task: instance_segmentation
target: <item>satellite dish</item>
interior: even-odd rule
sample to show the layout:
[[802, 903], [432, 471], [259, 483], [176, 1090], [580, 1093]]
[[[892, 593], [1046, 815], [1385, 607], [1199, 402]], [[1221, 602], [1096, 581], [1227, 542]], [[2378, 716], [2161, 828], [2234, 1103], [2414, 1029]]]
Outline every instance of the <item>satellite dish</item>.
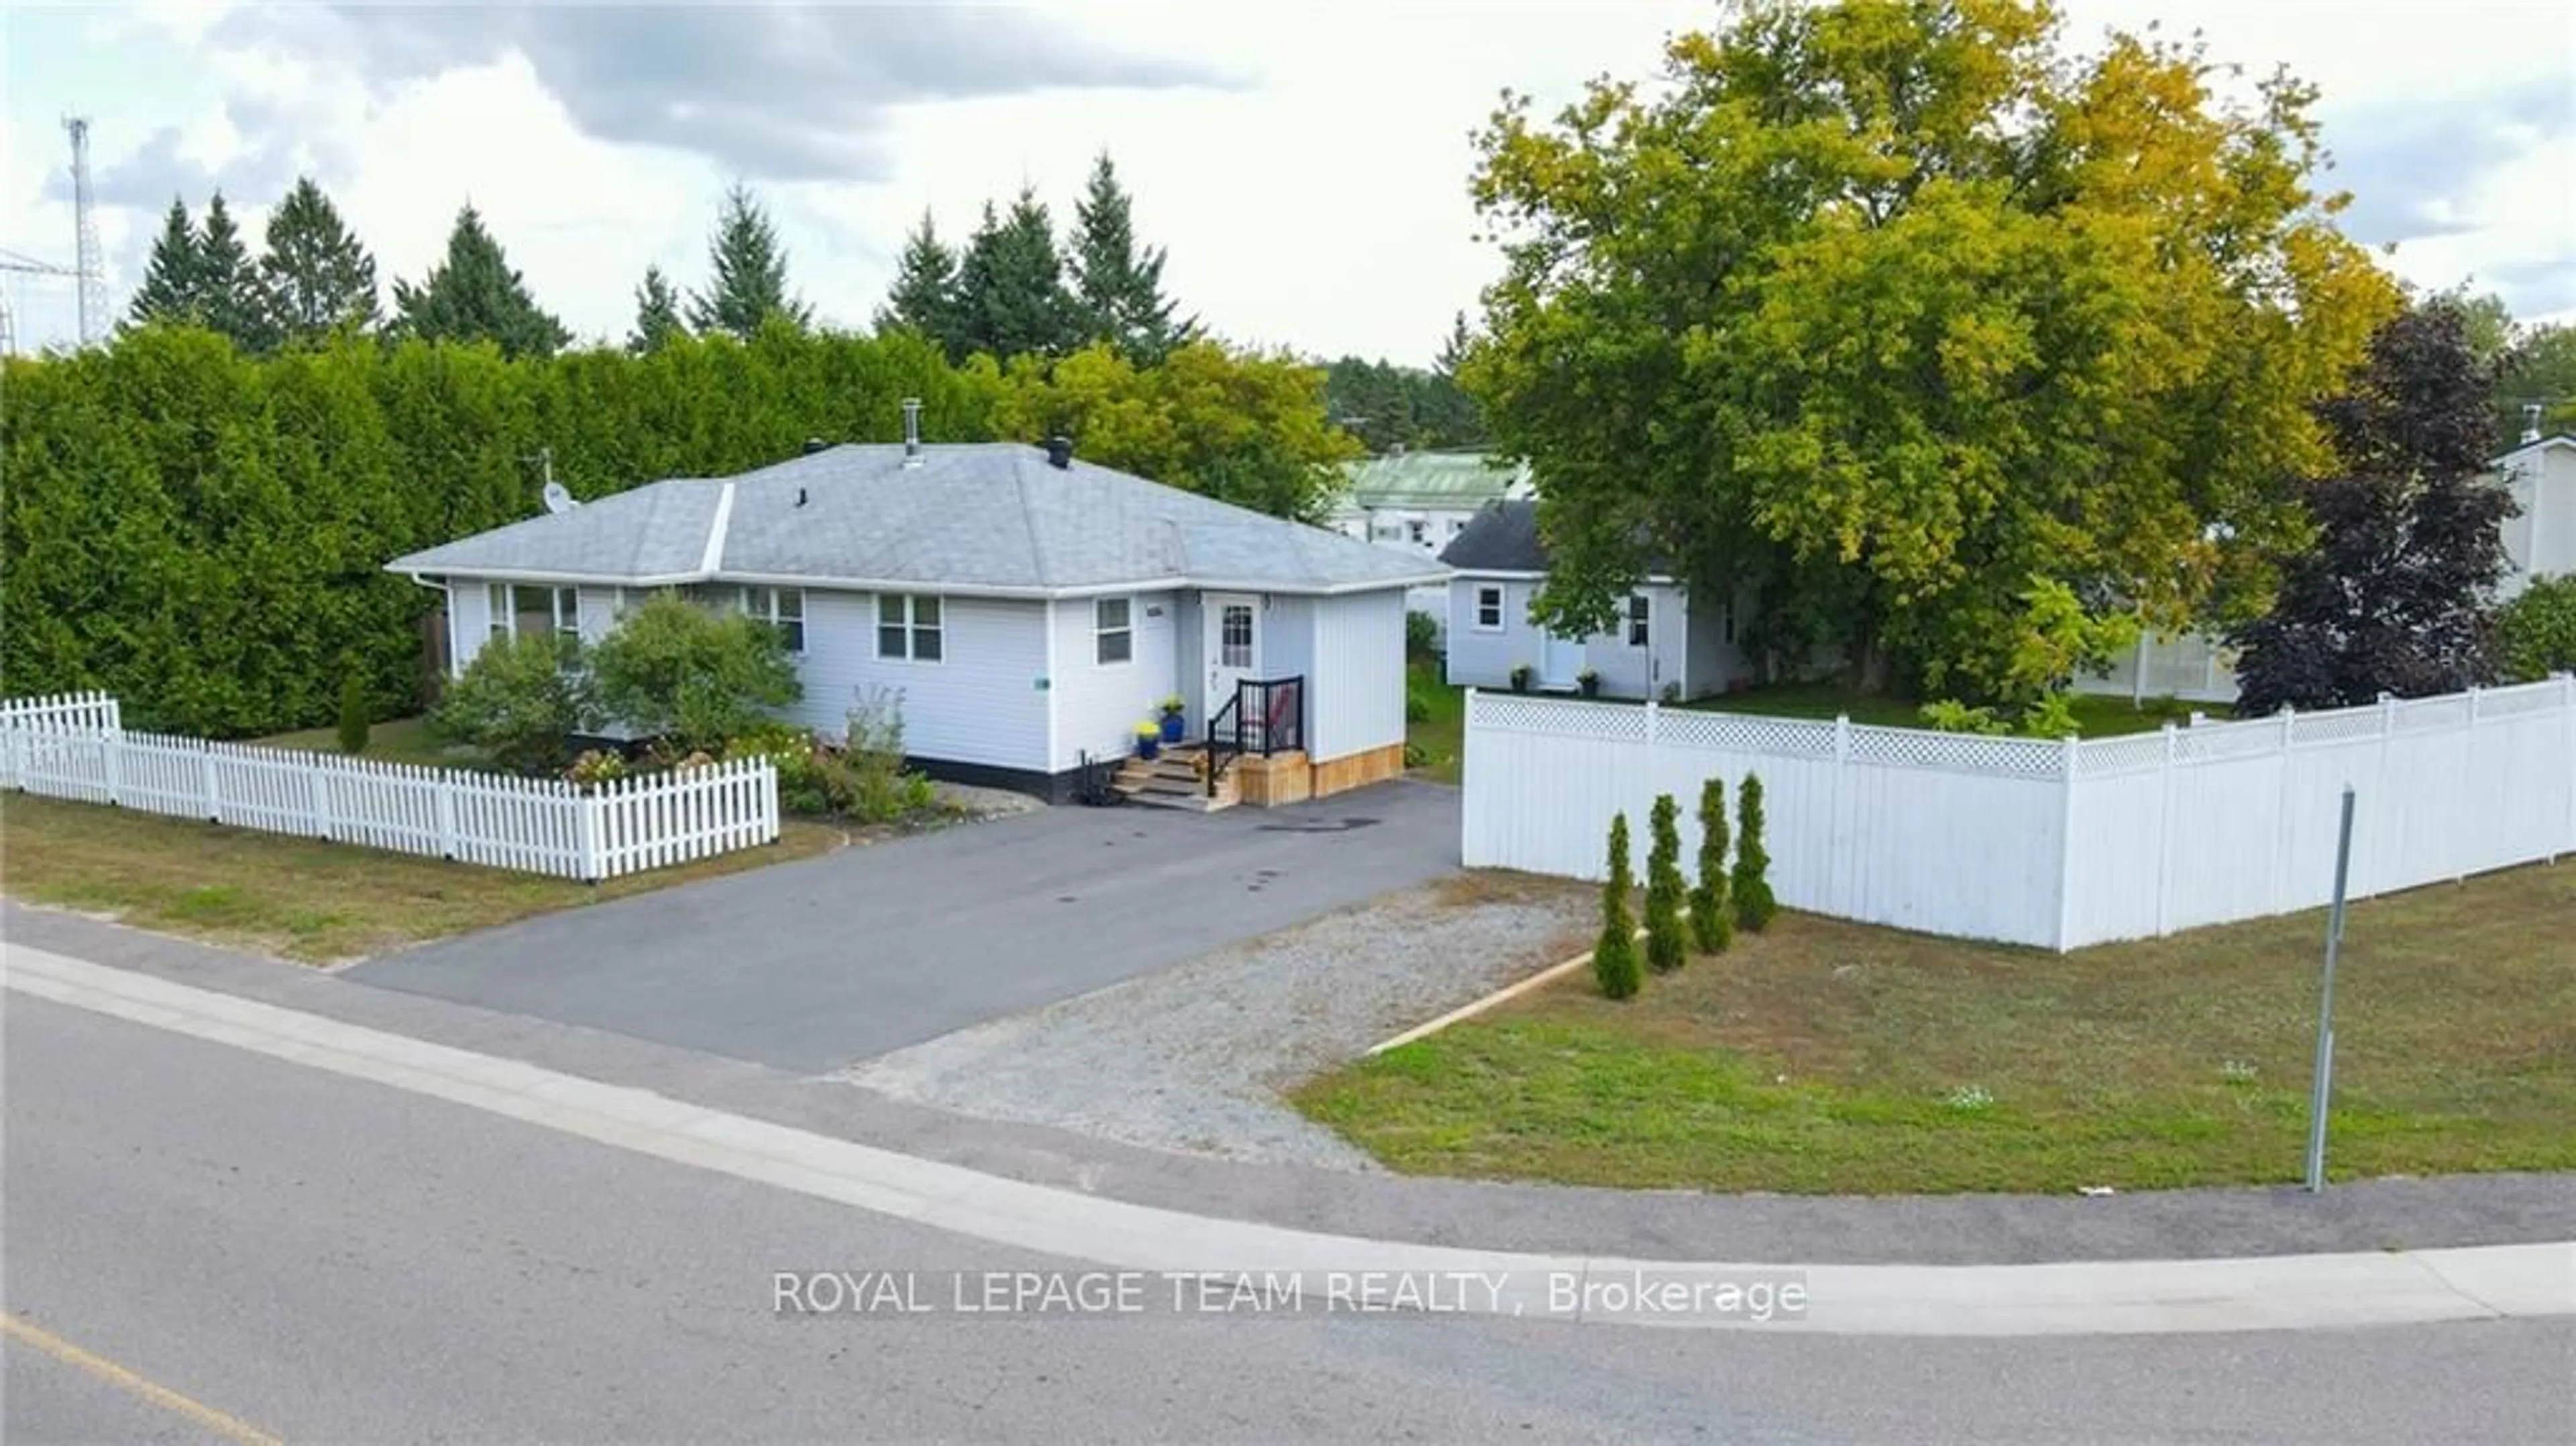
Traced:
[[575, 509], [580, 505], [562, 484], [550, 481], [543, 486], [542, 493], [544, 504], [550, 513], [563, 513]]

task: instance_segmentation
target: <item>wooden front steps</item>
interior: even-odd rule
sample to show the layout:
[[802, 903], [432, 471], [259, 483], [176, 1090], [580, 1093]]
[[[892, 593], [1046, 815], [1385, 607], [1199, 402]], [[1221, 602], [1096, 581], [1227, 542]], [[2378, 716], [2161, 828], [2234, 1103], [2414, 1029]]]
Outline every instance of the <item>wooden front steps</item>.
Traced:
[[1112, 778], [1112, 788], [1131, 803], [1204, 812], [1232, 806], [1240, 800], [1232, 768], [1220, 779], [1215, 796], [1209, 796], [1204, 777], [1205, 748], [1196, 744], [1166, 745], [1155, 760], [1148, 761], [1129, 755]]

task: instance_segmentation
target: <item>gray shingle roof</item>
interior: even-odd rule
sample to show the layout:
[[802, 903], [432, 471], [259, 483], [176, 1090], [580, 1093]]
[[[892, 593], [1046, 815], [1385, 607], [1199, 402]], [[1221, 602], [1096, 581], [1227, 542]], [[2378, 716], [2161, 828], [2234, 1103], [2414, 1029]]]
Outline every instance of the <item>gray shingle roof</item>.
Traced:
[[1459, 571], [1543, 572], [1548, 568], [1546, 552], [1538, 532], [1536, 506], [1534, 500], [1508, 500], [1491, 503], [1478, 511], [1441, 553], [1441, 562]]
[[[388, 570], [414, 574], [528, 573], [635, 582], [685, 581], [707, 576], [787, 579], [1029, 594], [1164, 581], [1288, 592], [1341, 591], [1435, 580], [1443, 569], [1355, 539], [1256, 513], [1081, 461], [1057, 470], [1041, 449], [1017, 444], [925, 445], [919, 466], [906, 468], [900, 445], [843, 445], [722, 480], [682, 479], [649, 484], [563, 513], [540, 516], [397, 559]], [[712, 573], [702, 567], [721, 512], [723, 537]]]

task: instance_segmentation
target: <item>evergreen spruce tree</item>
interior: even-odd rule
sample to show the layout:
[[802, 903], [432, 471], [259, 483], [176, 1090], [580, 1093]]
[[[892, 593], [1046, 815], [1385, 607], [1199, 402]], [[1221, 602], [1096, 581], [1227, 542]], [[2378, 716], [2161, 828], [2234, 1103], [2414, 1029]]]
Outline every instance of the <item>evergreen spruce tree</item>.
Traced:
[[1677, 804], [1671, 794], [1659, 794], [1650, 813], [1651, 846], [1648, 864], [1646, 909], [1647, 963], [1657, 973], [1671, 973], [1686, 964], [1690, 945], [1681, 914], [1687, 888], [1679, 865], [1680, 847]]
[[636, 291], [637, 318], [625, 344], [630, 354], [647, 355], [657, 351], [674, 339], [688, 334], [688, 328], [681, 315], [681, 298], [658, 266], [650, 266]]
[[959, 257], [939, 238], [932, 215], [926, 208], [917, 229], [909, 234], [886, 305], [875, 316], [878, 329], [908, 328], [943, 347], [952, 362], [962, 361], [969, 347], [962, 345], [959, 310]]
[[332, 202], [313, 180], [304, 176], [269, 216], [265, 231], [266, 252], [257, 263], [269, 333], [280, 342], [316, 339], [343, 328], [371, 329], [379, 319], [375, 261], [343, 221]]
[[1098, 155], [1083, 198], [1078, 202], [1070, 247], [1074, 290], [1087, 340], [1106, 342], [1122, 356], [1141, 366], [1152, 366], [1195, 333], [1195, 322], [1175, 320], [1175, 303], [1161, 293], [1160, 279], [1166, 256], [1161, 248], [1139, 248], [1133, 231], [1131, 198], [1119, 181], [1106, 151]]
[[548, 356], [568, 343], [571, 335], [554, 316], [539, 308], [471, 203], [462, 208], [451, 232], [444, 258], [416, 286], [397, 279], [393, 285], [399, 333], [428, 340], [495, 341], [506, 357]]
[[1698, 808], [1701, 837], [1697, 860], [1698, 882], [1690, 895], [1691, 925], [1695, 944], [1701, 953], [1714, 954], [1725, 951], [1731, 944], [1733, 925], [1728, 871], [1729, 838], [1726, 807], [1726, 788], [1722, 778], [1713, 776], [1704, 781]]
[[268, 318], [268, 306], [260, 276], [220, 191], [212, 196], [197, 247], [197, 316], [203, 326], [226, 336], [245, 351], [265, 350], [273, 340]]
[[1749, 931], [1760, 932], [1777, 912], [1777, 904], [1767, 880], [1768, 856], [1764, 843], [1763, 788], [1757, 775], [1748, 774], [1741, 787], [1738, 813], [1741, 833], [1730, 887], [1737, 923]]
[[1005, 215], [997, 215], [989, 203], [960, 263], [958, 292], [959, 346], [965, 352], [981, 351], [1003, 359], [1022, 355], [1061, 356], [1079, 348], [1084, 338], [1078, 304], [1066, 287], [1047, 208], [1025, 187]]
[[183, 201], [175, 195], [166, 216], [163, 232], [155, 241], [145, 275], [130, 304], [130, 322], [136, 326], [160, 322], [190, 322], [197, 319], [199, 304], [199, 278], [202, 268], [200, 239]]
[[1626, 999], [1636, 994], [1642, 986], [1642, 972], [1630, 910], [1630, 896], [1635, 886], [1629, 863], [1629, 830], [1624, 813], [1615, 814], [1609, 837], [1609, 877], [1603, 891], [1603, 927], [1593, 955], [1593, 969], [1601, 991], [1611, 999]]
[[709, 288], [692, 296], [688, 321], [701, 335], [722, 331], [748, 341], [772, 314], [784, 316], [800, 328], [811, 324], [811, 307], [788, 296], [787, 257], [769, 215], [746, 186], [738, 182], [729, 189], [709, 245], [711, 277]]
[[353, 660], [342, 677], [337, 724], [337, 741], [341, 752], [352, 756], [364, 753], [371, 731], [365, 681]]

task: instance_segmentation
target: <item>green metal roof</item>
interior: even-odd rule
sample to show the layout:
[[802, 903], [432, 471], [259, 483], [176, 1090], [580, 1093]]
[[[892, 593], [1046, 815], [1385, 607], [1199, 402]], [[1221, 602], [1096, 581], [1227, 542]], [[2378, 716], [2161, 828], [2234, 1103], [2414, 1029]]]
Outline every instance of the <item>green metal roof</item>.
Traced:
[[1365, 509], [1417, 507], [1471, 509], [1507, 496], [1528, 495], [1529, 470], [1526, 464], [1498, 465], [1487, 453], [1427, 451], [1385, 455], [1351, 463], [1346, 469], [1350, 487], [1343, 505]]

